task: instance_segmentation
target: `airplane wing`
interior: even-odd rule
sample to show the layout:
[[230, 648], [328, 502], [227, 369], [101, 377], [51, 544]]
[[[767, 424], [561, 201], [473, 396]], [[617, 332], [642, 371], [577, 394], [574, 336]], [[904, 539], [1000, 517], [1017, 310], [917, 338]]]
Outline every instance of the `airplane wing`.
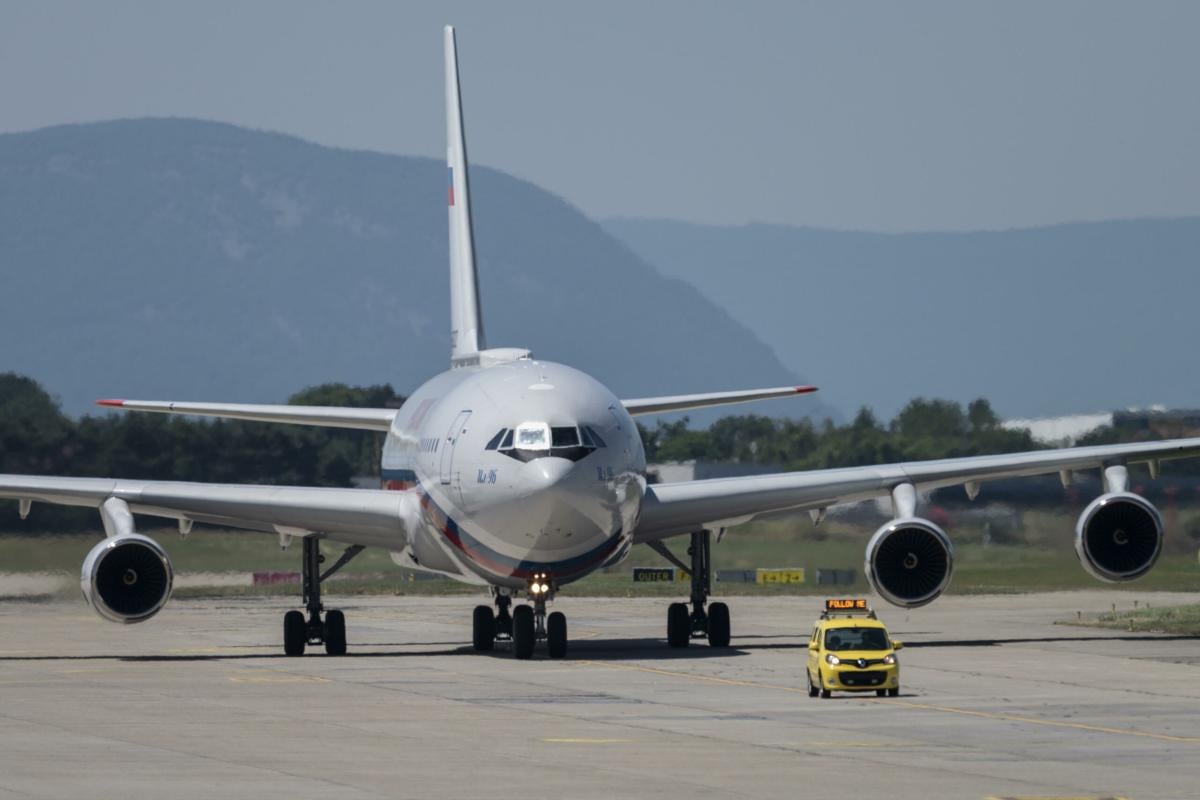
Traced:
[[22, 517], [27, 514], [31, 502], [99, 508], [109, 497], [124, 500], [132, 513], [291, 535], [324, 534], [348, 544], [395, 546], [404, 542], [405, 493], [362, 489], [222, 484], [17, 475], [0, 475], [0, 498], [20, 500]]
[[629, 415], [643, 415], [739, 403], [806, 394], [818, 391], [816, 386], [791, 386], [763, 389], [720, 392], [620, 400]]
[[822, 509], [835, 504], [889, 495], [895, 487], [909, 482], [919, 490], [974, 484], [994, 479], [1070, 472], [1119, 464], [1150, 463], [1155, 470], [1159, 461], [1200, 455], [1200, 437], [1167, 441], [1058, 449], [1031, 452], [823, 470], [648, 485], [634, 542], [649, 542], [702, 529], [714, 530], [742, 523], [772, 512]]
[[126, 410], [166, 413], [315, 426], [370, 430], [382, 432], [388, 431], [397, 409], [319, 406], [210, 403], [106, 399], [96, 401], [98, 405]]

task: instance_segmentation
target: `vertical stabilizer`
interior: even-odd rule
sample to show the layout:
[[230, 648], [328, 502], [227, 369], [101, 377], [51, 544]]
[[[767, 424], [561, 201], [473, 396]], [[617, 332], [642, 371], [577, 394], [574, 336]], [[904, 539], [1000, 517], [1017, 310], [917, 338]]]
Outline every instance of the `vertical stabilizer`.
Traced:
[[451, 25], [444, 28], [446, 85], [447, 142], [449, 226], [450, 287], [452, 340], [451, 366], [466, 366], [478, 363], [478, 354], [485, 346], [475, 261], [473, 230], [471, 218], [468, 173], [468, 162], [462, 118], [455, 31]]

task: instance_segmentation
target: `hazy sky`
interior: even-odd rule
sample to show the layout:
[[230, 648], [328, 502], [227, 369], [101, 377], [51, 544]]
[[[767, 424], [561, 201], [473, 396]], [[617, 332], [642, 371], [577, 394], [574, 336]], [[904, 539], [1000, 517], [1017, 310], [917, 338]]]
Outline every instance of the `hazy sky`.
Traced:
[[497, 2], [378, 3], [256, 2], [0, 2], [0, 132], [21, 131], [52, 124], [149, 115], [194, 116], [285, 132], [330, 145], [442, 157], [444, 150], [440, 25], [458, 25], [469, 141], [473, 159], [528, 179], [565, 197], [593, 216], [659, 216], [721, 224], [754, 221], [881, 230], [994, 228], [1113, 217], [1200, 214], [1200, 46], [1200, 3], [1018, 2], [997, 3]]

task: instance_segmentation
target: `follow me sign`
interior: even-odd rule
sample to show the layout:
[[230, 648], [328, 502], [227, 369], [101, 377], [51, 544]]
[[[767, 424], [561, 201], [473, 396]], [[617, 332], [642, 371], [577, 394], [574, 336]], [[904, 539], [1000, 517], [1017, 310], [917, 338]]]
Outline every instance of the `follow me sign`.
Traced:
[[[745, 573], [748, 579], [752, 573], [754, 584], [805, 584], [805, 568], [762, 568], [754, 570], [738, 571]], [[674, 567], [634, 567], [633, 572], [633, 581], [651, 583], [685, 582], [689, 580], [687, 573]]]

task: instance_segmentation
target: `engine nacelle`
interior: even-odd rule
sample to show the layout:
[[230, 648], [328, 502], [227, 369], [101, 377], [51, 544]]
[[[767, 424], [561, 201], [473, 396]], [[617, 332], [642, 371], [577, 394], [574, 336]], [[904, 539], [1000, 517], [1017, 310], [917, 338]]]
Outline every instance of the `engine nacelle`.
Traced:
[[102, 616], [112, 621], [129, 624], [144, 621], [159, 612], [170, 597], [173, 585], [173, 569], [168, 555], [153, 539], [137, 534], [125, 534], [103, 539], [88, 554], [83, 563], [81, 574], [81, 589], [88, 603]]
[[928, 604], [941, 595], [949, 584], [953, 568], [953, 547], [946, 533], [932, 522], [920, 518], [910, 517], [893, 520], [882, 527], [873, 535], [867, 546], [864, 569], [870, 586], [888, 602], [904, 608], [915, 608]]
[[1142, 497], [1131, 493], [1119, 492], [1101, 495], [1085, 508], [1076, 525], [1075, 549], [1082, 565], [1095, 578], [1108, 582], [1124, 582], [1139, 578], [1152, 568], [1161, 552], [1164, 535], [1164, 526], [1158, 510]]

